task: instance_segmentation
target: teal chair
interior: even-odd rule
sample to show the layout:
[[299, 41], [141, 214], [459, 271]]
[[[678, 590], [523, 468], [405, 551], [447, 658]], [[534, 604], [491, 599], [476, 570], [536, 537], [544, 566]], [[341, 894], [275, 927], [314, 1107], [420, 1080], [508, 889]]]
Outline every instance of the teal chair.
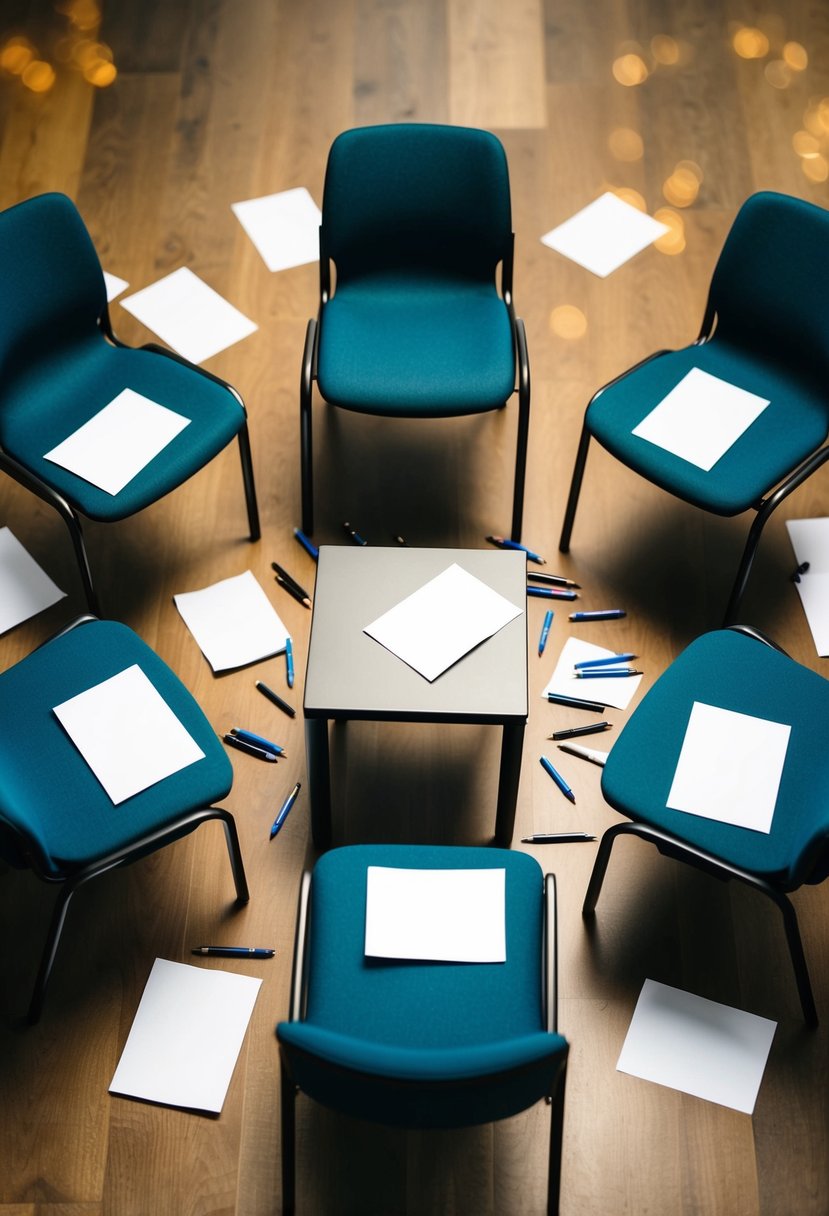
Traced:
[[[74, 204], [61, 193], [40, 195], [0, 213], [0, 469], [58, 511], [70, 533], [89, 610], [97, 614], [99, 608], [82, 531], [81, 516], [104, 523], [129, 517], [182, 484], [220, 452], [234, 437], [238, 438], [251, 541], [259, 538], [260, 529], [245, 409], [237, 391], [224, 382], [156, 344], [130, 349], [116, 338], [111, 327], [102, 270], [91, 239]], [[192, 420], [137, 476], [113, 496], [43, 456], [94, 416], [126, 387]]]
[[[427, 124], [397, 124], [346, 130], [330, 148], [325, 178], [320, 235], [320, 301], [318, 317], [308, 323], [302, 366], [300, 402], [303, 531], [313, 532], [312, 382], [329, 405], [367, 414], [424, 419], [476, 414], [502, 408], [517, 389], [519, 404], [511, 537], [520, 540], [529, 420], [530, 384], [525, 328], [515, 314], [512, 297], [513, 244], [508, 169], [504, 148], [496, 137], [482, 130]], [[500, 293], [495, 283], [500, 265]]]
[[[607, 803], [630, 820], [613, 825], [602, 837], [583, 906], [584, 916], [593, 917], [614, 841], [621, 835], [632, 834], [654, 843], [662, 854], [691, 864], [723, 880], [738, 880], [771, 899], [781, 911], [805, 1020], [817, 1026], [817, 1014], [796, 914], [788, 895], [805, 884], [821, 883], [829, 873], [829, 756], [825, 742], [829, 714], [829, 681], [796, 663], [758, 632], [742, 626], [708, 633], [697, 639], [677, 658], [644, 697], [613, 746], [602, 772], [602, 792]], [[666, 804], [694, 701], [792, 726], [769, 834], [670, 809]]]
[[[516, 1114], [544, 1097], [552, 1102], [548, 1201], [551, 1214], [558, 1210], [567, 1043], [556, 1031], [556, 957], [555, 884], [529, 855], [499, 849], [431, 846], [357, 845], [330, 850], [302, 880], [289, 1021], [280, 1023], [283, 1213], [293, 1212], [295, 1204], [295, 1097], [298, 1090], [346, 1115], [402, 1128], [448, 1128], [481, 1124]], [[501, 964], [406, 962], [367, 959], [364, 954], [367, 866], [425, 869], [498, 868], [506, 869], [506, 962]]]
[[[229, 811], [211, 805], [229, 794], [233, 770], [224, 749], [193, 697], [163, 661], [127, 626], [84, 616], [0, 676], [0, 857], [11, 866], [29, 869], [58, 892], [28, 1012], [29, 1022], [38, 1020], [70, 900], [80, 887], [99, 875], [140, 858], [184, 836], [212, 818], [222, 822], [230, 858], [238, 905], [248, 902], [249, 894], [234, 820]], [[135, 664], [139, 666], [204, 753], [203, 758], [115, 806], [52, 711], [55, 706]]]
[[[715, 269], [700, 334], [695, 343], [678, 351], [659, 351], [598, 390], [587, 407], [559, 543], [561, 552], [568, 552], [591, 436], [617, 458], [651, 482], [699, 508], [721, 516], [735, 516], [752, 508], [755, 513], [723, 618], [726, 625], [736, 619], [763, 527], [777, 507], [829, 458], [826, 440], [829, 429], [829, 338], [825, 318], [826, 283], [829, 279], [829, 211], [781, 194], [762, 192], [750, 197], [738, 212]], [[631, 432], [694, 367], [771, 401], [769, 405], [708, 472]]]

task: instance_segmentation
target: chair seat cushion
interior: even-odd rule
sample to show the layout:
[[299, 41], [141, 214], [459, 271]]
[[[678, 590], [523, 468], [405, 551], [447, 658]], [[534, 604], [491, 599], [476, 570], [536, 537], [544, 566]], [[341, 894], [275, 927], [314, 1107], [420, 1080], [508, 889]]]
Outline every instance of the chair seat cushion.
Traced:
[[[159, 353], [111, 346], [98, 332], [90, 332], [85, 338], [42, 351], [23, 369], [5, 378], [0, 416], [0, 444], [13, 457], [64, 496], [73, 507], [89, 518], [107, 522], [125, 518], [167, 494], [205, 465], [240, 431], [244, 421], [244, 409], [227, 387]], [[43, 457], [45, 453], [70, 435], [112, 401], [126, 387], [186, 417], [192, 421], [118, 493], [113, 495]]]
[[[763, 357], [763, 351], [748, 353], [715, 337], [711, 341], [655, 357], [608, 386], [589, 405], [585, 422], [591, 434], [621, 461], [658, 486], [699, 507], [724, 516], [735, 515], [757, 504], [764, 495], [825, 441], [829, 424], [829, 401], [825, 385], [816, 385]], [[707, 471], [632, 433], [634, 429], [694, 367], [769, 400], [770, 404], [722, 457]]]
[[[78, 626], [41, 647], [0, 676], [0, 819], [19, 827], [31, 843], [37, 868], [50, 877], [62, 877], [154, 831], [171, 825], [186, 812], [206, 807], [224, 798], [232, 786], [232, 767], [221, 743], [193, 697], [163, 661], [130, 629], [116, 622], [94, 621]], [[205, 757], [115, 806], [53, 713], [54, 706], [120, 672], [137, 663], [203, 751]], [[7, 845], [0, 831], [0, 852]]]
[[[826, 743], [829, 714], [829, 682], [764, 643], [731, 630], [719, 630], [697, 639], [677, 658], [646, 695], [614, 744], [602, 774], [602, 793], [610, 805], [632, 820], [665, 830], [679, 840], [790, 890], [805, 882], [824, 878], [829, 830], [829, 754]], [[743, 828], [668, 808], [667, 801], [694, 701], [792, 726], [770, 833]]]
[[433, 277], [374, 276], [339, 286], [333, 298], [322, 309], [319, 334], [318, 379], [321, 394], [328, 403], [359, 412], [416, 417], [444, 417], [476, 413], [503, 407], [515, 388], [515, 367], [512, 331], [507, 309], [491, 284], [442, 281]]
[[[328, 1031], [397, 1048], [440, 1048], [465, 1047], [533, 1034], [543, 1029], [539, 982], [542, 951], [542, 873], [536, 861], [524, 854], [486, 848], [423, 846], [361, 845], [332, 850], [317, 861], [312, 882], [307, 1020]], [[506, 963], [478, 964], [385, 960], [365, 957], [366, 873], [368, 865], [427, 869], [506, 868]]]

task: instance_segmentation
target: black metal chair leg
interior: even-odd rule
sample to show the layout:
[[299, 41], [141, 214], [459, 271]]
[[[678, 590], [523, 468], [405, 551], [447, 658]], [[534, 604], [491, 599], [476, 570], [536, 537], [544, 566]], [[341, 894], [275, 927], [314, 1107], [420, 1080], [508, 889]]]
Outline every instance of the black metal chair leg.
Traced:
[[250, 537], [251, 542], [259, 541], [261, 534], [261, 529], [255, 485], [248, 424], [246, 419], [238, 435], [238, 440]]
[[224, 828], [227, 847], [237, 895], [237, 904], [243, 904], [249, 902], [250, 896], [240, 846], [237, 828], [233, 816], [222, 808], [214, 808], [215, 814], [221, 821]]
[[529, 427], [530, 401], [530, 375], [525, 326], [521, 319], [516, 319], [516, 340], [517, 346], [519, 410], [517, 435], [511, 539], [516, 542], [520, 542], [522, 529]]
[[795, 909], [788, 897], [764, 884], [763, 888], [774, 900], [781, 911], [796, 982], [805, 1022], [812, 1028], [816, 1028], [819, 1021]]
[[594, 912], [603, 883], [612, 848], [617, 835], [631, 830], [631, 825], [626, 822], [621, 822], [606, 830], [601, 839], [583, 904], [582, 911], [583, 917], [591, 916]]
[[61, 935], [65, 921], [69, 903], [79, 883], [66, 882], [59, 887], [47, 937], [44, 947], [27, 1014], [27, 1019], [30, 1024], [36, 1023], [41, 1015], [46, 989], [51, 973]]
[[80, 522], [76, 514], [68, 508], [61, 512], [70, 534], [82, 582], [84, 594], [89, 611], [96, 617], [100, 617], [100, 607], [97, 593], [93, 585], [91, 571]]
[[558, 1216], [561, 1178], [563, 1129], [566, 1074], [566, 1061], [561, 1068], [551, 1105], [551, 1120], [549, 1150], [547, 1211], [548, 1216]]
[[314, 354], [316, 338], [317, 322], [312, 318], [308, 324], [302, 364], [300, 391], [300, 443], [301, 465], [301, 507], [302, 529], [308, 536], [312, 535], [314, 527], [313, 462], [312, 425], [312, 389]]
[[296, 1117], [295, 1109], [296, 1099], [296, 1088], [291, 1077], [285, 1053], [281, 1052], [280, 1106], [281, 1110], [281, 1159], [282, 1181], [282, 1216], [294, 1216], [296, 1199], [295, 1161]]
[[572, 478], [559, 544], [559, 551], [563, 553], [569, 553], [571, 535], [580, 493], [586, 462], [591, 435], [586, 425], [583, 425]]

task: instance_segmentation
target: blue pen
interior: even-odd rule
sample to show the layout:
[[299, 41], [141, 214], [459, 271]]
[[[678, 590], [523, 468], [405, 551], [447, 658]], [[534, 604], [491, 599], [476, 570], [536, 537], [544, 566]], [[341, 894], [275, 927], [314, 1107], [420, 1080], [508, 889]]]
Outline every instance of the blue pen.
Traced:
[[297, 782], [293, 789], [284, 802], [271, 828], [269, 838], [272, 840], [282, 827], [287, 816], [295, 802], [301, 787], [301, 783]]
[[301, 529], [295, 527], [293, 530], [294, 535], [297, 540], [311, 557], [315, 561], [317, 561], [319, 553], [318, 547], [304, 534]]
[[584, 660], [574, 663], [575, 670], [579, 670], [603, 666], [615, 666], [636, 659], [638, 656], [632, 653], [622, 653], [600, 658]]
[[527, 555], [528, 559], [540, 564], [546, 564], [546, 560], [522, 544], [500, 536], [488, 535], [485, 539], [490, 543], [502, 548], [522, 551]]
[[344, 530], [348, 533], [354, 543], [361, 546], [367, 546], [367, 541], [354, 529], [353, 529], [349, 522], [345, 521], [343, 525]]
[[258, 735], [241, 728], [232, 728], [229, 733], [244, 741], [251, 743], [264, 749], [271, 751], [276, 755], [286, 755], [284, 748]]
[[542, 598], [565, 600], [574, 600], [578, 598], [578, 593], [574, 591], [555, 588], [541, 587], [528, 585], [526, 589], [527, 595]]
[[575, 797], [573, 792], [564, 779], [557, 771], [547, 757], [542, 756], [539, 761], [549, 775], [554, 781], [562, 793], [575, 805]]
[[621, 609], [607, 609], [605, 610], [579, 611], [571, 613], [569, 617], [570, 621], [583, 621], [613, 619], [622, 618], [626, 616], [626, 611]]
[[287, 683], [289, 687], [293, 687], [294, 683], [294, 668], [292, 643], [289, 636], [286, 640], [285, 650], [286, 660], [286, 669]]
[[639, 670], [627, 667], [615, 668], [606, 667], [608, 668], [579, 670], [574, 673], [576, 678], [599, 678], [626, 677], [644, 674]]
[[545, 614], [538, 645], [538, 655], [541, 656], [545, 648], [554, 614], [552, 610], [548, 609]]

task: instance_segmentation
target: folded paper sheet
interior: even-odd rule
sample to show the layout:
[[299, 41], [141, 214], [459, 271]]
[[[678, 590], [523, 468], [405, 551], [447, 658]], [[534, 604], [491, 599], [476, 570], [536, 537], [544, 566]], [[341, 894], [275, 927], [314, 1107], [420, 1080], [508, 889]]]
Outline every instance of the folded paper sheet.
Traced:
[[289, 634], [287, 629], [251, 570], [227, 579], [200, 590], [176, 594], [174, 601], [183, 619], [214, 671], [221, 671], [242, 667], [284, 651]]
[[177, 1107], [217, 1113], [221, 1111], [261, 983], [259, 978], [156, 959], [109, 1089], [113, 1093]]
[[776, 1028], [776, 1022], [646, 979], [617, 1064], [617, 1070], [749, 1114], [753, 1111]]
[[54, 713], [114, 803], [118, 804], [202, 758], [204, 753], [139, 666], [134, 665], [53, 708]]
[[522, 609], [456, 564], [452, 565], [363, 629], [366, 633], [431, 682], [476, 646], [494, 634], [522, 613]]
[[368, 866], [367, 878], [365, 954], [369, 956], [397, 959], [491, 963], [505, 962], [506, 957], [505, 926], [505, 872], [503, 868], [464, 870], [425, 870]]

